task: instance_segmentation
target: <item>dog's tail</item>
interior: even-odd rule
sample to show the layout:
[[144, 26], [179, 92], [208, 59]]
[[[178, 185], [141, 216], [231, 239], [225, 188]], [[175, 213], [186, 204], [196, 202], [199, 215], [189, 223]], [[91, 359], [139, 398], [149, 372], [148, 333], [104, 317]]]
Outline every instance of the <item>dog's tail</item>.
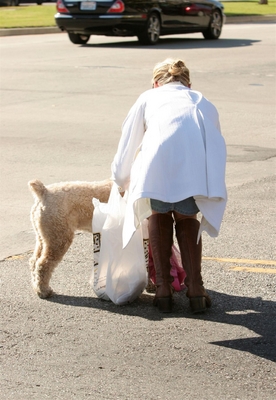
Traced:
[[33, 181], [29, 181], [28, 184], [29, 188], [35, 197], [37, 197], [40, 199], [44, 198], [43, 197], [43, 196], [47, 190], [43, 183], [41, 181], [37, 180], [31, 180]]

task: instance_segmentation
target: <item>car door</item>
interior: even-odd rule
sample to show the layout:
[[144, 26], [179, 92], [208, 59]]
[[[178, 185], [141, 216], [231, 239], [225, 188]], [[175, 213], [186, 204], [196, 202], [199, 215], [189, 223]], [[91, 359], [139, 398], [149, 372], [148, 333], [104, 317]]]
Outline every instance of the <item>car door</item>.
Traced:
[[163, 27], [169, 31], [174, 30], [179, 31], [192, 30], [197, 27], [202, 26], [208, 26], [209, 22], [210, 14], [212, 10], [212, 4], [207, 1], [201, 0], [159, 0], [159, 5], [162, 10]]
[[182, 0], [159, 0], [159, 5], [162, 11], [162, 22], [163, 28], [170, 30], [176, 30], [182, 26], [183, 22], [183, 5], [184, 1]]
[[213, 7], [213, 3], [207, 0], [199, 0], [185, 1], [183, 0], [183, 24], [187, 24], [194, 27], [208, 27]]

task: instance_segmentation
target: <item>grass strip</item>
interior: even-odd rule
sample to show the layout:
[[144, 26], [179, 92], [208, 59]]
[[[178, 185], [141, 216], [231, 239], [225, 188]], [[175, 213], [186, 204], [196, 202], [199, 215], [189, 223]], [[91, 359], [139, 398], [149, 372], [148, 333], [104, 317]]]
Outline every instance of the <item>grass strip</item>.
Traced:
[[253, 16], [260, 15], [258, 16], [267, 15], [276, 15], [276, 0], [269, 0], [267, 5], [263, 4], [259, 4], [259, 0], [251, 0], [247, 1], [222, 1], [224, 7], [224, 11], [227, 16]]
[[[55, 5], [46, 5], [42, 6], [32, 5], [34, 6], [21, 5], [17, 7], [0, 7], [0, 29], [7, 28], [44, 27], [56, 26], [55, 23], [54, 16], [56, 12], [56, 6]], [[269, 5], [260, 5], [257, 0], [251, 0], [249, 1], [229, 1], [221, 2], [224, 4], [226, 16], [233, 16], [272, 15], [276, 15], [276, 0], [268, 0]]]
[[39, 6], [35, 5], [29, 6], [21, 5], [17, 7], [0, 7], [0, 28], [14, 28], [37, 27], [41, 27], [56, 26], [54, 16], [56, 12], [56, 5]]

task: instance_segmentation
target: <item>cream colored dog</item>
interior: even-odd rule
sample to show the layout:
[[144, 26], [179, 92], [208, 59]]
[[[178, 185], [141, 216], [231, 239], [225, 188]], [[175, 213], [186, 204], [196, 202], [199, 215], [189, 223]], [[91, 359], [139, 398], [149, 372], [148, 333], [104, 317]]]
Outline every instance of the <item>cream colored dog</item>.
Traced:
[[54, 269], [62, 259], [69, 248], [73, 240], [75, 231], [80, 230], [92, 232], [92, 220], [94, 207], [92, 203], [93, 196], [103, 202], [107, 202], [109, 197], [112, 184], [112, 180], [107, 180], [96, 182], [63, 182], [45, 186], [38, 180], [34, 180], [27, 183], [35, 199], [35, 203], [32, 207], [31, 212], [31, 220], [36, 236], [36, 244], [34, 252], [29, 261], [31, 269], [32, 283], [35, 292], [42, 298], [50, 297], [53, 293], [53, 291], [49, 284]]

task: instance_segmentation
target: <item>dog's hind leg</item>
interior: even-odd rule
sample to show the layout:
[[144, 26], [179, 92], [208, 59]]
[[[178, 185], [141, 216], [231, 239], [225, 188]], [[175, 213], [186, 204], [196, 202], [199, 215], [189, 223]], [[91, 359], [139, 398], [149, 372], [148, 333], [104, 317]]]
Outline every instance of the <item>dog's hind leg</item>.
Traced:
[[40, 209], [39, 202], [32, 207], [31, 214], [31, 220], [33, 228], [35, 232], [36, 238], [36, 242], [34, 251], [32, 255], [29, 260], [29, 265], [31, 270], [31, 274], [33, 278], [36, 262], [38, 260], [42, 253], [43, 245], [43, 241], [41, 236], [39, 232], [39, 228], [37, 225], [36, 217], [36, 213], [39, 213]]
[[42, 239], [39, 235], [37, 231], [36, 233], [36, 242], [35, 249], [32, 255], [29, 260], [29, 266], [30, 266], [32, 281], [35, 277], [35, 273], [36, 265], [37, 260], [41, 257], [43, 247], [42, 243]]
[[40, 258], [36, 261], [35, 268], [33, 275], [32, 283], [34, 290], [38, 295], [39, 297], [44, 298], [50, 297], [54, 293], [50, 285], [50, 280], [53, 272], [55, 268], [62, 259], [65, 254], [69, 248], [73, 240], [74, 235], [73, 231], [69, 234], [68, 230], [67, 232], [66, 238], [60, 239], [53, 244], [52, 242], [50, 246], [43, 240], [43, 249]]

